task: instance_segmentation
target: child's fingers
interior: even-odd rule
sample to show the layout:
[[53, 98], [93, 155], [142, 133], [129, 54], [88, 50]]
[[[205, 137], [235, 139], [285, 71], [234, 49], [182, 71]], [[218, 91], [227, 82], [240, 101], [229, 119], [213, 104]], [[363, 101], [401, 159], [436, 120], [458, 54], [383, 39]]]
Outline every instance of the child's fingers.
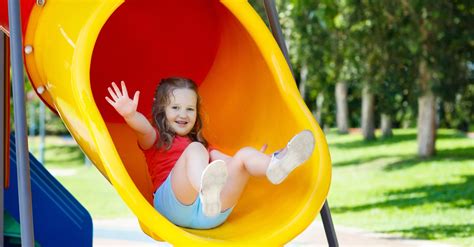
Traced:
[[110, 99], [110, 98], [106, 96], [105, 98], [108, 103], [113, 106], [115, 105], [115, 102]]
[[112, 82], [112, 86], [117, 96], [120, 97], [122, 96], [122, 93], [121, 93], [119, 88], [118, 87], [115, 83], [116, 82]]
[[138, 105], [140, 91], [136, 91], [138, 92], [135, 92], [134, 96], [133, 101], [135, 105]]
[[124, 81], [121, 81], [122, 93], [124, 97], [128, 97], [128, 92], [126, 88], [125, 83]]
[[268, 146], [268, 144], [264, 144], [261, 148], [260, 150], [261, 152], [265, 152]]
[[115, 94], [113, 90], [109, 87], [108, 86], [108, 90], [111, 96], [114, 100], [115, 101], [119, 100], [118, 99], [117, 95]]

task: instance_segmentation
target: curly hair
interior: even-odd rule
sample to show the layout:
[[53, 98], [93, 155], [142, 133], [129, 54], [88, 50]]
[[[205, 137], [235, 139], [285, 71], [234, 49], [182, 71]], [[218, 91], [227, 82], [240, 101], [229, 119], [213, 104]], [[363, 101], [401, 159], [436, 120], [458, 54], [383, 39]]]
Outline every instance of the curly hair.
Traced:
[[192, 129], [188, 135], [193, 142], [201, 142], [206, 148], [208, 144], [202, 134], [202, 123], [200, 111], [200, 96], [199, 96], [196, 83], [190, 79], [178, 77], [163, 78], [156, 89], [152, 109], [152, 121], [159, 133], [159, 137], [156, 146], [158, 149], [163, 148], [169, 150], [176, 134], [168, 123], [166, 116], [166, 108], [170, 102], [170, 97], [175, 89], [190, 89], [196, 93], [197, 99], [196, 111], [197, 113], [196, 122]]

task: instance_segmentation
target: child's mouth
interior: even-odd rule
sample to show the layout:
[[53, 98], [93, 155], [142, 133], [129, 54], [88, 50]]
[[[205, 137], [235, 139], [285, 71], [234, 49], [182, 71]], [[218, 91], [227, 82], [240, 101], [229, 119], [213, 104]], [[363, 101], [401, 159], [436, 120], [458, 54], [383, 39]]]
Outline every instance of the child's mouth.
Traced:
[[186, 121], [175, 121], [175, 124], [176, 122], [179, 126], [183, 127], [186, 126], [188, 122]]

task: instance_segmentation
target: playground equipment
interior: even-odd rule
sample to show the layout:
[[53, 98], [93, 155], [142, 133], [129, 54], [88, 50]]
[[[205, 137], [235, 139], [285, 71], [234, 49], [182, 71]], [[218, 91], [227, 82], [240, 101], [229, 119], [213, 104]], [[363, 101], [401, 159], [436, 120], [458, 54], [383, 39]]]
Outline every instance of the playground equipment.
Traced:
[[[158, 240], [164, 240], [173, 244], [242, 245], [242, 243], [282, 245], [301, 233], [314, 219], [321, 209], [330, 246], [337, 245], [327, 205], [325, 201], [329, 188], [331, 173], [330, 157], [324, 135], [300, 97], [289, 67], [277, 43], [263, 22], [246, 0], [186, 0], [176, 1], [154, 0], [94, 0], [84, 1], [56, 0], [39, 1], [25, 0], [22, 4], [25, 60], [28, 74], [35, 90], [52, 111], [57, 112], [86, 155], [115, 188], [121, 197], [137, 217], [144, 232]], [[294, 134], [303, 129], [310, 129], [316, 137], [316, 150], [310, 160], [294, 172], [281, 186], [272, 186], [264, 179], [251, 179], [244, 194], [226, 223], [213, 230], [194, 230], [177, 227], [156, 212], [152, 205], [152, 188], [145, 161], [132, 132], [104, 99], [111, 81], [125, 80], [130, 91], [141, 90], [140, 112], [149, 113], [154, 89], [160, 78], [177, 75], [191, 78], [198, 82], [204, 111], [205, 135], [212, 144], [227, 153], [233, 153], [242, 146], [259, 146], [269, 142], [271, 151], [282, 146]], [[283, 51], [285, 50], [272, 1], [265, 1], [273, 31]], [[0, 25], [8, 33], [10, 29], [6, 21], [6, 0], [0, 0]]]
[[[79, 247], [92, 245], [92, 220], [90, 215], [82, 205], [56, 180], [32, 154], [29, 154], [31, 177], [32, 203], [33, 208], [35, 238], [36, 242], [42, 246], [75, 246]], [[5, 212], [15, 221], [5, 225], [11, 226], [20, 221], [16, 166], [15, 142], [13, 136], [10, 139], [10, 152], [11, 178], [10, 185], [5, 191]], [[19, 246], [18, 241], [19, 232], [14, 229], [6, 234], [5, 246]]]

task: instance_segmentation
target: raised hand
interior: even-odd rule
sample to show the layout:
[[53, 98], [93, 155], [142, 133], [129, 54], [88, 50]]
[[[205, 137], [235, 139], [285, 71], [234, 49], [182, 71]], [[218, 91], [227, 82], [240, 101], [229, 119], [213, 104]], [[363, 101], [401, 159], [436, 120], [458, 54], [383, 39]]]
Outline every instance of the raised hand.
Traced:
[[121, 86], [122, 90], [120, 90], [118, 86], [112, 81], [112, 88], [108, 86], [108, 90], [111, 98], [105, 97], [106, 101], [115, 108], [115, 109], [122, 117], [127, 118], [134, 116], [136, 112], [138, 104], [140, 91], [136, 91], [132, 100], [128, 95], [127, 89], [125, 85], [124, 81], [121, 81]]

